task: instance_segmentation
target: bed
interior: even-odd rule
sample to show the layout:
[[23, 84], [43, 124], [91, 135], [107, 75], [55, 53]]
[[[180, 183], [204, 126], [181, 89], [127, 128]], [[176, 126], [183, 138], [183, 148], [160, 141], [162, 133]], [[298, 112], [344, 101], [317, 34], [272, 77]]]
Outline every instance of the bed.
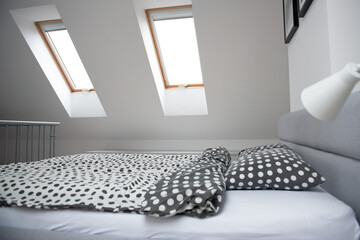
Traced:
[[358, 222], [360, 214], [360, 174], [360, 150], [359, 146], [360, 138], [360, 94], [356, 93], [351, 96], [338, 118], [333, 122], [329, 123], [321, 122], [311, 117], [303, 110], [285, 115], [279, 119], [278, 132], [280, 143], [284, 143], [296, 152], [327, 179], [323, 184], [306, 191], [260, 190], [229, 190], [224, 192], [222, 204], [222, 208], [211, 217], [201, 218], [179, 215], [166, 218], [127, 213], [102, 212], [85, 209], [39, 209], [19, 207], [0, 207], [0, 239], [146, 239], [289, 239], [359, 239], [360, 233]]

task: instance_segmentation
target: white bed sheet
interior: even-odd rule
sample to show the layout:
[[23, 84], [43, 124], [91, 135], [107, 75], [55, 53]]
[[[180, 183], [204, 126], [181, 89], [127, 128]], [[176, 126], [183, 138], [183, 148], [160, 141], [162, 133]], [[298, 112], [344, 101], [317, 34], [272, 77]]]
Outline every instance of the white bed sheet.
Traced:
[[291, 240], [289, 239], [325, 240], [358, 240], [360, 235], [359, 226], [350, 207], [318, 187], [311, 191], [301, 191], [297, 192], [281, 191], [226, 191], [226, 203], [220, 215], [204, 219], [200, 219], [183, 216], [178, 216], [170, 218], [157, 218], [134, 214], [100, 212], [70, 209], [66, 210], [42, 210], [4, 207], [0, 208], [0, 227], [19, 227], [27, 229], [58, 231], [92, 234], [99, 234], [130, 238], [161, 239], [195, 239], [199, 240], [256, 239]]

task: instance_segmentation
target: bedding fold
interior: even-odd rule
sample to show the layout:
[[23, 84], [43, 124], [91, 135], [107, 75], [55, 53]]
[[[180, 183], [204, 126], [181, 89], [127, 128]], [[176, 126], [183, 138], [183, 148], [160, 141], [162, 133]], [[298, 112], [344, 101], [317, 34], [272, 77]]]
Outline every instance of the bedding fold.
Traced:
[[202, 218], [210, 216], [219, 212], [226, 188], [224, 174], [230, 162], [231, 158], [229, 152], [224, 148], [217, 148], [215, 149], [207, 149], [197, 161], [188, 165], [166, 177], [160, 180], [146, 193], [141, 210], [145, 214], [153, 216], [168, 217], [181, 213], [185, 215], [193, 216]]

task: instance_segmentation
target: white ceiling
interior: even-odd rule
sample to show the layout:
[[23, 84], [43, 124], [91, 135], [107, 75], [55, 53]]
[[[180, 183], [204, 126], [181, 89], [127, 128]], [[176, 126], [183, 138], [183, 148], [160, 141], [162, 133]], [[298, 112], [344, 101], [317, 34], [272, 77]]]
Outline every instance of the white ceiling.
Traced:
[[[276, 124], [278, 117], [289, 111], [289, 95], [287, 49], [283, 43], [282, 0], [193, 0], [193, 9], [209, 114], [205, 116], [188, 116], [164, 117], [141, 36], [132, 0], [77, 0], [73, 1], [37, 0], [1, 0], [0, 5], [0, 69], [1, 73], [0, 86], [0, 119], [60, 121], [61, 125], [58, 131], [58, 138], [67, 139], [217, 139], [276, 139]], [[30, 50], [11, 16], [8, 10], [55, 3], [65, 23], [107, 114], [107, 118], [70, 118], [60, 102]]]

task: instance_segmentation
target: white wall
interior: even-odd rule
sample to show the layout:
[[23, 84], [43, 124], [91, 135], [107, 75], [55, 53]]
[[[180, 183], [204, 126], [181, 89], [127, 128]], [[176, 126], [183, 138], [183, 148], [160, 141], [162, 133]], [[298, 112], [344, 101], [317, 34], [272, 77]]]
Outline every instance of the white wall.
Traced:
[[[305, 17], [300, 19], [300, 26], [292, 40], [288, 46], [289, 70], [290, 102], [291, 111], [295, 111], [303, 108], [300, 98], [301, 91], [306, 87], [340, 70], [349, 62], [355, 62], [360, 63], [360, 28], [357, 26], [360, 21], [360, 16], [359, 12], [360, 6], [360, 1], [356, 0], [321, 0], [319, 1], [313, 1]], [[359, 85], [356, 89], [360, 89]]]
[[353, 62], [360, 63], [360, 1], [358, 0], [327, 0], [328, 2], [327, 6], [328, 14], [328, 22], [330, 45], [330, 49], [331, 63], [332, 73], [336, 72], [340, 70], [349, 62]]
[[290, 105], [291, 111], [294, 111], [303, 108], [300, 97], [301, 91], [306, 87], [329, 75], [331, 71], [329, 33], [328, 29], [327, 2], [326, 0], [321, 0], [319, 1], [315, 1], [314, 0], [305, 17], [300, 19], [300, 26], [288, 46], [289, 64], [289, 76], [290, 98]]
[[[68, 154], [101, 149], [146, 149], [151, 147], [155, 150], [200, 150], [209, 145], [223, 145], [231, 150], [237, 150], [247, 146], [276, 141], [276, 129], [278, 117], [289, 112], [289, 96], [287, 54], [287, 48], [283, 43], [282, 0], [193, 0], [193, 10], [196, 17], [195, 25], [198, 36], [199, 49], [209, 114], [204, 116], [184, 116], [168, 117], [164, 116], [145, 49], [132, 0], [108, 0], [104, 1], [92, 0], [62, 1], [58, 0], [2, 0], [0, 4], [0, 32], [7, 32], [0, 37], [0, 69], [1, 73], [0, 88], [0, 119], [58, 121], [62, 124], [57, 130], [57, 154]], [[79, 54], [97, 91], [98, 96], [107, 114], [106, 118], [89, 118], [73, 119], [69, 118], [10, 15], [8, 10], [48, 4], [55, 4], [66, 25]]]

